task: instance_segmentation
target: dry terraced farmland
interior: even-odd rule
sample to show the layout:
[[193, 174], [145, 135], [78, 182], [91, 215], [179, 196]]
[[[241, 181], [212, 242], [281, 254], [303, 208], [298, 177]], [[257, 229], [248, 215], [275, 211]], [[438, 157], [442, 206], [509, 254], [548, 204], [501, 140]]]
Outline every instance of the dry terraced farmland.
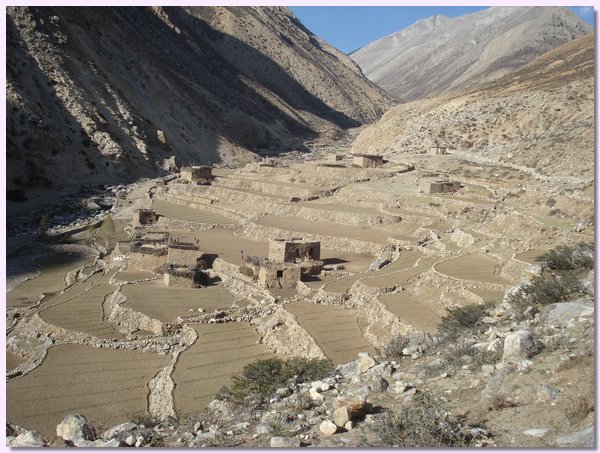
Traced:
[[89, 258], [79, 255], [60, 254], [52, 256], [40, 258], [34, 261], [40, 268], [40, 273], [35, 277], [24, 282], [12, 291], [7, 293], [6, 303], [8, 307], [15, 306], [29, 306], [34, 304], [42, 293], [52, 293], [61, 291], [65, 285], [64, 275], [71, 270], [78, 268], [90, 262]]
[[147, 416], [148, 383], [160, 369], [169, 363], [170, 358], [154, 354], [123, 350], [91, 348], [83, 345], [71, 344], [51, 347], [41, 366], [26, 375], [6, 382], [6, 405], [11, 422], [28, 427], [34, 427], [52, 439], [56, 434], [56, 425], [60, 423], [66, 414], [78, 413], [84, 415], [98, 426], [112, 426], [126, 421], [134, 415]]
[[170, 219], [187, 221], [195, 223], [218, 224], [232, 224], [236, 223], [223, 215], [209, 210], [194, 209], [186, 206], [182, 206], [158, 199], [153, 199], [152, 208], [160, 215]]
[[166, 288], [162, 280], [131, 284], [122, 288], [122, 292], [127, 298], [124, 306], [163, 322], [175, 322], [178, 316], [186, 316], [192, 314], [189, 310], [198, 313], [198, 309], [202, 309], [209, 313], [217, 309], [232, 306], [233, 298], [226, 290], [219, 286], [212, 286], [204, 288], [191, 289], [185, 288]]
[[172, 376], [175, 383], [175, 408], [178, 414], [193, 414], [204, 408], [214, 399], [217, 392], [224, 386], [230, 384], [229, 379], [232, 375], [241, 372], [244, 366], [259, 358], [265, 358], [271, 355], [265, 346], [258, 343], [259, 337], [254, 328], [247, 323], [230, 322], [226, 323], [205, 324], [193, 326], [199, 336], [194, 344], [180, 355]]
[[336, 364], [344, 363], [355, 358], [358, 352], [367, 352], [373, 356], [374, 348], [363, 338], [356, 314], [351, 310], [335, 305], [323, 305], [304, 302], [293, 302], [285, 305], [286, 310], [294, 315], [297, 321], [313, 338], [326, 355]]
[[116, 288], [108, 284], [110, 276], [97, 273], [87, 280], [74, 285], [67, 291], [44, 306], [39, 312], [40, 316], [47, 322], [68, 330], [82, 332], [100, 338], [117, 338], [122, 336], [114, 325], [104, 320], [103, 305], [105, 298], [114, 292]]

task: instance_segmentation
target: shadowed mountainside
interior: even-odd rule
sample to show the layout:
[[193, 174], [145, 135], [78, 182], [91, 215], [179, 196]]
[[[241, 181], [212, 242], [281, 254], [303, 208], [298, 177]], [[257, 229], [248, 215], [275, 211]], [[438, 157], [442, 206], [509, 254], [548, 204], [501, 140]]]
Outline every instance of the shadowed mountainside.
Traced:
[[352, 60], [313, 35], [285, 7], [81, 7], [8, 7], [7, 12], [7, 160], [9, 200], [31, 196], [30, 189], [73, 191], [87, 184], [110, 184], [160, 174], [164, 161], [175, 154], [183, 163], [227, 163], [253, 160], [253, 153], [302, 149], [305, 141], [335, 139], [341, 130], [376, 120], [390, 104], [386, 94], [366, 79]]

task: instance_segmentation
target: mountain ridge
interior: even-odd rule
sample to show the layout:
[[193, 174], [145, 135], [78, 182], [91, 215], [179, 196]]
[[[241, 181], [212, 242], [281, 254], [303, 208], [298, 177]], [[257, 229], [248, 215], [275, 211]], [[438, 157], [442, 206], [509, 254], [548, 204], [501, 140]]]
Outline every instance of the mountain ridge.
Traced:
[[[416, 24], [368, 44], [352, 54], [352, 58], [361, 66], [364, 74], [397, 98], [406, 101], [470, 88], [471, 84], [489, 81], [502, 76], [524, 65], [533, 58], [574, 38], [590, 32], [591, 28], [571, 12], [561, 7], [493, 7], [485, 10], [449, 19], [430, 29], [406, 34]], [[433, 21], [431, 17], [424, 20]]]

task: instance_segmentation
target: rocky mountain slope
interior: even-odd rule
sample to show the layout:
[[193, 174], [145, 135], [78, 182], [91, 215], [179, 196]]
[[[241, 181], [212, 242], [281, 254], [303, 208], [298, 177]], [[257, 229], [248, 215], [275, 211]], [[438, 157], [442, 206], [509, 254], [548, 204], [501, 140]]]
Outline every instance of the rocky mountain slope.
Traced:
[[591, 32], [591, 28], [570, 11], [557, 7], [493, 7], [486, 10], [452, 19], [438, 15], [422, 20], [403, 30], [375, 41], [354, 52], [351, 56], [369, 78], [399, 99], [407, 101], [448, 92], [495, 79], [522, 66], [535, 57], [579, 36]]
[[387, 112], [378, 123], [365, 129], [353, 144], [354, 151], [376, 153], [392, 156], [410, 153], [422, 153], [435, 143], [453, 148], [455, 153], [465, 153], [469, 158], [501, 163], [536, 172], [546, 177], [565, 178], [567, 182], [592, 182], [594, 177], [594, 35], [590, 34], [568, 43], [537, 58], [521, 69], [496, 81], [484, 85], [465, 94], [433, 98], [399, 105]]
[[389, 97], [365, 78], [352, 60], [316, 37], [285, 7], [121, 7], [111, 8], [8, 7], [7, 14], [7, 160], [9, 202], [33, 197], [30, 189], [78, 190], [81, 185], [114, 183], [157, 174], [165, 160], [174, 155], [183, 163], [226, 163], [253, 159], [252, 152], [263, 151], [273, 153], [288, 149], [300, 149], [307, 140], [334, 138], [341, 130], [376, 120], [388, 106]]

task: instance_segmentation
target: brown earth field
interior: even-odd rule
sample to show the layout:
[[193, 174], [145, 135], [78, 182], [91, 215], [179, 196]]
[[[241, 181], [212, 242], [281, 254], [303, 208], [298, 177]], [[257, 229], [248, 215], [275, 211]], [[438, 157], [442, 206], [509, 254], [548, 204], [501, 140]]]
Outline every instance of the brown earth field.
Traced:
[[154, 354], [122, 350], [92, 348], [80, 345], [72, 344], [51, 347], [42, 365], [24, 376], [6, 383], [6, 403], [10, 419], [21, 425], [34, 427], [52, 439], [56, 434], [56, 425], [60, 423], [65, 415], [73, 412], [82, 414], [99, 425], [108, 427], [126, 421], [134, 414], [141, 416], [147, 415], [148, 381], [164, 366], [168, 364], [169, 358]]

